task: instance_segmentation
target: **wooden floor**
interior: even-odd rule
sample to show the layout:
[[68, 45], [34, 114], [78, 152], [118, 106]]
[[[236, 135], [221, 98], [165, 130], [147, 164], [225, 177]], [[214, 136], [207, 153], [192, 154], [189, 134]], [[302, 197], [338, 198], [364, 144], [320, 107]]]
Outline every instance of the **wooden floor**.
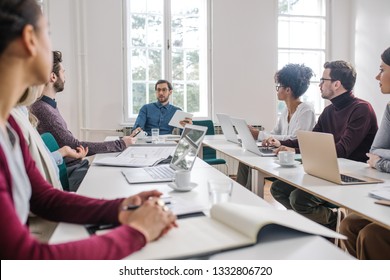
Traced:
[[[270, 189], [272, 182], [267, 180], [264, 182], [266, 182], [264, 188], [264, 200], [266, 201], [275, 207], [275, 208], [285, 210], [286, 208], [281, 204], [275, 200], [272, 196], [270, 192]], [[233, 175], [228, 175], [234, 180], [236, 180], [236, 177]]]
[[267, 180], [266, 179], [266, 183], [264, 187], [264, 200], [265, 200], [276, 208], [279, 209], [286, 209], [283, 205], [276, 201], [272, 196], [270, 192], [270, 189], [272, 182]]

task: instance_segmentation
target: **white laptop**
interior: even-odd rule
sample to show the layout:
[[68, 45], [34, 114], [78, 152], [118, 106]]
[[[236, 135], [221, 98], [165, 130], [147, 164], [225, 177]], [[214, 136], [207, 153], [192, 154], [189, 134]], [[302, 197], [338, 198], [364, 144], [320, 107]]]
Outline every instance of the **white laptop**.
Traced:
[[258, 155], [263, 156], [271, 157], [276, 155], [271, 148], [265, 147], [259, 147], [256, 142], [251, 133], [245, 120], [241, 119], [231, 118], [231, 120], [233, 124], [237, 130], [242, 142], [242, 146], [247, 150]]
[[333, 134], [308, 131], [298, 131], [297, 134], [301, 154], [302, 158], [302, 162], [305, 172], [311, 175], [339, 184], [358, 184], [381, 183], [384, 181], [378, 179], [356, 174], [350, 172], [346, 173], [345, 172], [341, 173], [338, 166], [337, 156]]
[[216, 115], [218, 119], [219, 123], [221, 127], [226, 140], [234, 143], [241, 144], [241, 141], [236, 133], [234, 129], [234, 127], [230, 118], [227, 114], [217, 113]]
[[138, 183], [161, 182], [168, 182], [174, 180], [175, 172], [177, 170], [191, 170], [193, 166], [198, 153], [207, 130], [207, 127], [203, 126], [190, 125], [186, 125], [181, 135], [181, 137], [174, 151], [170, 164], [159, 165], [151, 167], [137, 168], [131, 168], [122, 170], [122, 173], [129, 183]]

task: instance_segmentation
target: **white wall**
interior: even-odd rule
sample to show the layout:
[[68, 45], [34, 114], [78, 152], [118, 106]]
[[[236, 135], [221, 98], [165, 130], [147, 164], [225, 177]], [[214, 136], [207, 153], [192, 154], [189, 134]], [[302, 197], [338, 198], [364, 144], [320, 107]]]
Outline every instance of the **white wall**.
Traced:
[[[122, 13], [122, 1], [86, 0], [48, 0], [48, 10], [53, 48], [63, 51], [66, 74], [66, 89], [58, 97], [59, 107], [71, 130], [76, 136], [83, 139], [100, 140], [106, 135], [113, 134], [113, 130], [121, 128], [123, 111], [124, 74], [123, 70]], [[277, 65], [277, 0], [212, 0], [212, 74], [213, 114], [223, 112], [247, 119], [249, 123], [264, 125], [267, 129], [271, 129], [276, 121], [276, 102], [273, 78]], [[372, 102], [378, 113], [383, 111], [385, 97], [381, 97], [374, 78], [379, 64], [379, 55], [389, 43], [389, 0], [331, 0], [331, 31], [329, 60], [342, 59], [357, 63], [358, 74], [357, 95]], [[90, 133], [82, 128], [93, 129]]]
[[355, 34], [355, 59], [358, 76], [356, 86], [356, 95], [372, 103], [379, 122], [381, 121], [386, 104], [390, 101], [390, 96], [381, 94], [379, 86], [379, 82], [374, 78], [379, 72], [379, 67], [381, 60], [380, 56], [386, 48], [390, 47], [390, 1], [386, 0], [372, 0], [370, 1], [360, 0], [356, 2], [356, 23], [355, 30], [351, 31]]
[[250, 123], [264, 125], [269, 131], [276, 123], [276, 94], [274, 86], [274, 75], [277, 69], [277, 1], [238, 0], [213, 0], [212, 42], [213, 52], [212, 62], [213, 72], [212, 80], [214, 100], [214, 113], [227, 113], [233, 116], [244, 118]]

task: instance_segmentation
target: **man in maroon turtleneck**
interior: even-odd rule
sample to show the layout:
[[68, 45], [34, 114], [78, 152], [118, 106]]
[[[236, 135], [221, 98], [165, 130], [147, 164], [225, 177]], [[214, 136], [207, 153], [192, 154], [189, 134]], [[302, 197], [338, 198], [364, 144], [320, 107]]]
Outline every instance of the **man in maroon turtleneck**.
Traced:
[[[327, 106], [319, 117], [318, 121], [312, 131], [329, 133], [333, 134], [335, 140], [337, 155], [339, 157], [363, 162], [367, 161], [366, 153], [369, 152], [372, 143], [378, 128], [376, 116], [372, 106], [366, 101], [355, 97], [352, 92], [356, 79], [356, 71], [350, 64], [344, 61], [333, 61], [324, 63], [324, 71], [319, 85], [321, 92], [322, 98], [330, 100], [331, 104]], [[337, 215], [329, 206], [328, 202], [296, 188], [284, 182], [277, 180], [272, 184], [271, 191], [274, 198], [288, 209], [292, 209], [301, 214], [313, 220], [330, 228], [335, 229], [336, 225]], [[279, 141], [272, 139], [272, 144], [280, 149], [286, 150], [293, 149], [299, 151], [299, 145], [297, 140], [293, 140]]]

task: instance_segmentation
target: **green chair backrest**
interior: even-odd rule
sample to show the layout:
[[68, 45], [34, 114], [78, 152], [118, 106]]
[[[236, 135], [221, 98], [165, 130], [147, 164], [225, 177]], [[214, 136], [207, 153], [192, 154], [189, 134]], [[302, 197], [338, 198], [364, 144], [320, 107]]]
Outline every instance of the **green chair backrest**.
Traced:
[[[50, 152], [58, 151], [59, 147], [59, 146], [57, 142], [52, 134], [48, 132], [41, 134], [41, 137], [43, 141], [48, 148]], [[60, 175], [60, 179], [63, 189], [69, 191], [69, 184], [67, 170], [65, 162], [62, 163], [62, 164], [58, 166]]]
[[[205, 126], [208, 128], [206, 134], [207, 135], [215, 135], [214, 125], [212, 121], [213, 120], [200, 120], [196, 121], [192, 121], [194, 125]], [[209, 147], [204, 147], [203, 150], [203, 158], [204, 160], [211, 159], [216, 159], [216, 151], [213, 149]]]

